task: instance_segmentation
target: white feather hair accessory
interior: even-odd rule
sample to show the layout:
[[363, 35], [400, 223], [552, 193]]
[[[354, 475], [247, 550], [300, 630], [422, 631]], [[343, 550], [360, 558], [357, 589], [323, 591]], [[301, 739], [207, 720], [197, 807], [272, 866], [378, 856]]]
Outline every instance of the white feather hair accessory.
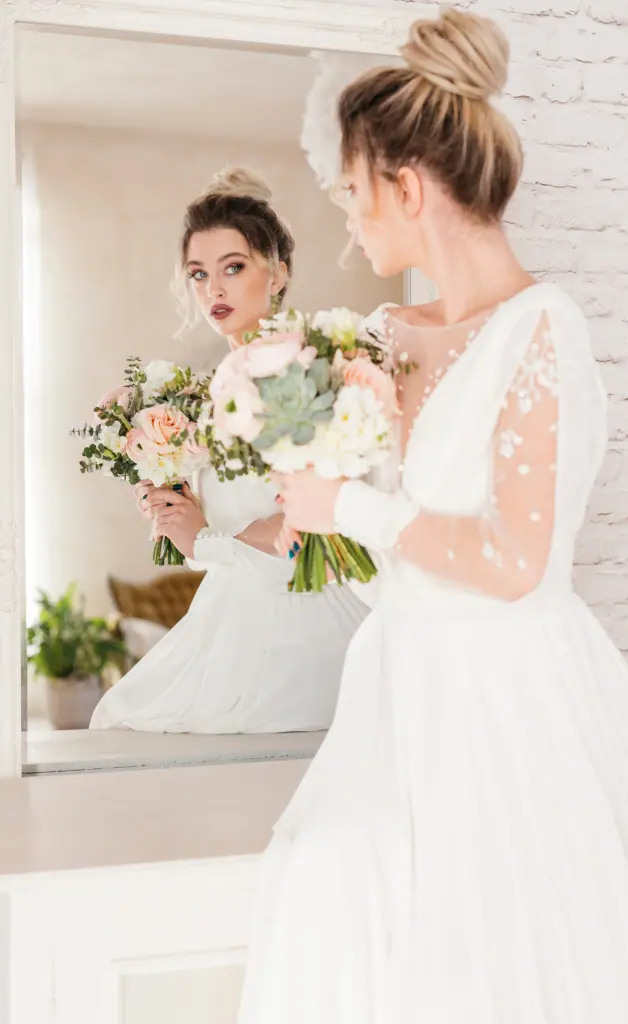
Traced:
[[345, 87], [370, 68], [380, 66], [387, 60], [380, 55], [336, 53], [313, 51], [310, 55], [319, 65], [318, 73], [307, 98], [303, 118], [301, 145], [322, 189], [329, 189], [336, 185], [340, 177], [341, 134], [337, 108], [339, 97]]

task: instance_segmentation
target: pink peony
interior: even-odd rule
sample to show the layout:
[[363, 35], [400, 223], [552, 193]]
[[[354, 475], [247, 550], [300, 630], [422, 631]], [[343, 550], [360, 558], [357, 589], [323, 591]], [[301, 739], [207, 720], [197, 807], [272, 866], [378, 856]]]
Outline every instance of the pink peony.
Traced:
[[376, 397], [382, 404], [382, 411], [385, 416], [390, 419], [399, 414], [399, 407], [397, 402], [395, 385], [392, 377], [384, 373], [380, 368], [376, 366], [367, 358], [358, 357], [354, 359], [344, 367], [344, 382], [346, 386], [372, 390]]
[[181, 411], [170, 405], [160, 404], [142, 410], [134, 417], [134, 425], [142, 431], [147, 439], [159, 449], [170, 446], [174, 437], [178, 436], [185, 430], [190, 428], [190, 421]]

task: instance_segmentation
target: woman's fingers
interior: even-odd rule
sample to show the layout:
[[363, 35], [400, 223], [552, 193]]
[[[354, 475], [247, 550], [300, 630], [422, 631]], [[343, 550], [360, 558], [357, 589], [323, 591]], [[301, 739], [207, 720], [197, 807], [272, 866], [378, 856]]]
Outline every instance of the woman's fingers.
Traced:
[[152, 492], [148, 494], [144, 502], [145, 506], [149, 508], [156, 508], [170, 506], [174, 507], [177, 506], [181, 507], [189, 502], [192, 499], [181, 492], [165, 487], [163, 488], [155, 488]]
[[298, 553], [302, 546], [302, 538], [299, 533], [287, 525], [284, 525], [277, 538], [275, 545], [277, 552], [281, 557], [290, 558], [294, 558]]

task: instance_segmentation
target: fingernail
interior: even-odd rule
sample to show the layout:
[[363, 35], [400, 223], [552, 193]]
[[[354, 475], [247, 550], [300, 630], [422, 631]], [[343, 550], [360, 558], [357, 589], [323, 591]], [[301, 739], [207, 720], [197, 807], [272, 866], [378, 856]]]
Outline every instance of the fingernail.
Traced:
[[301, 545], [297, 542], [295, 541], [292, 547], [292, 551], [293, 551], [295, 555], [301, 550]]
[[293, 549], [290, 549], [288, 553], [288, 557], [290, 560], [294, 559], [295, 555], [295, 553]]

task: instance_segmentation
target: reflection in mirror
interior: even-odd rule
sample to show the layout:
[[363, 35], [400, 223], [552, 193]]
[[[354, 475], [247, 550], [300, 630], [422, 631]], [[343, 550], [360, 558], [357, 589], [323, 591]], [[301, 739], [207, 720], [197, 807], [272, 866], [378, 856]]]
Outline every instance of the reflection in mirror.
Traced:
[[[321, 594], [289, 594], [290, 562], [274, 552], [281, 519], [271, 482], [246, 476], [221, 484], [209, 469], [189, 476], [190, 487], [165, 506], [161, 492], [78, 471], [83, 442], [69, 436], [70, 429], [90, 420], [100, 396], [123, 384], [126, 360], [163, 360], [207, 374], [258, 320], [283, 305], [311, 311], [342, 305], [366, 315], [385, 302], [403, 302], [402, 280], [378, 280], [358, 253], [343, 271], [337, 263], [347, 241], [344, 213], [321, 192], [299, 146], [302, 113], [317, 67], [310, 55], [25, 30], [19, 39], [19, 125], [23, 214], [27, 595], [30, 649], [25, 718], [25, 772], [312, 756], [332, 719], [346, 645], [369, 609], [349, 586], [330, 586]], [[152, 526], [175, 512], [180, 518], [179, 547], [187, 557], [184, 566], [153, 565]], [[215, 176], [227, 166], [247, 169], [246, 174]], [[170, 289], [175, 258], [177, 288]]]

